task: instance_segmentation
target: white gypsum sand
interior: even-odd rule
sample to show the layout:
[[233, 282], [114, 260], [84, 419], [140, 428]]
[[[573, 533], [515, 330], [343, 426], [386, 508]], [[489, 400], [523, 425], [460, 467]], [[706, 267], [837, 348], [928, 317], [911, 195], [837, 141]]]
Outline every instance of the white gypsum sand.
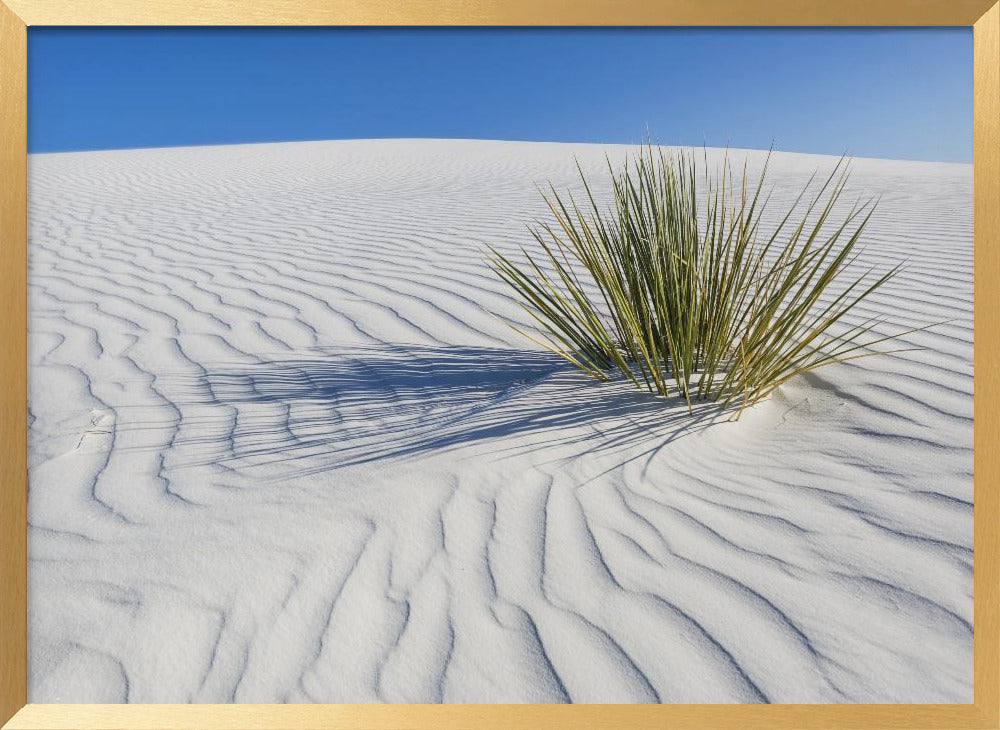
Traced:
[[[857, 159], [846, 199], [883, 193], [857, 265], [909, 266], [855, 314], [886, 316], [883, 333], [949, 320], [885, 346], [919, 348], [821, 370], [793, 380], [732, 423], [636, 391], [624, 382], [596, 383], [537, 349], [503, 321], [529, 321], [483, 258], [486, 242], [508, 252], [532, 243], [525, 225], [546, 213], [535, 185], [579, 188], [574, 155], [592, 180], [606, 181], [605, 153], [617, 165], [628, 148], [584, 145], [430, 140], [374, 140], [34, 155], [29, 160], [29, 702], [971, 702], [973, 698], [972, 166]], [[833, 157], [774, 153], [772, 219], [815, 170], [830, 171]], [[764, 153], [735, 151], [731, 157], [758, 170]]]

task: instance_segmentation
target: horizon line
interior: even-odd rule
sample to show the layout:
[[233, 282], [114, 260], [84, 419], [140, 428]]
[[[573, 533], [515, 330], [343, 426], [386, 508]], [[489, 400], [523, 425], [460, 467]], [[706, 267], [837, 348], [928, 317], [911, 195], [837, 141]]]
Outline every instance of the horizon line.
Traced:
[[[194, 149], [208, 147], [225, 147], [282, 144], [297, 144], [331, 142], [402, 141], [503, 142], [510, 143], [614, 146], [634, 147], [643, 146], [645, 142], [609, 142], [538, 139], [519, 139], [456, 137], [407, 136], [403, 137], [357, 137], [301, 138], [233, 142], [151, 145], [116, 147], [85, 147], [61, 149], [36, 150], [28, 149], [27, 155], [71, 154], [176, 149]], [[773, 145], [769, 148], [722, 145], [666, 143], [657, 141], [654, 146], [661, 147], [701, 149], [724, 149], [754, 152], [774, 152], [831, 157], [843, 157], [853, 160], [858, 159], [964, 165], [974, 165], [974, 158], [967, 161], [943, 159], [929, 159], [906, 157], [882, 157], [866, 155], [851, 155], [848, 150], [839, 153], [810, 151], [798, 149], [781, 149]]]

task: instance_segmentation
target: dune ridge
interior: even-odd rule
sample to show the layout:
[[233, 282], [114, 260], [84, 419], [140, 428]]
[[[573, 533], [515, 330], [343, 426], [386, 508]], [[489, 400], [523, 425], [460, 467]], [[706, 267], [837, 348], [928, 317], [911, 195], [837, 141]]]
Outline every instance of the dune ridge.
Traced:
[[[532, 346], [503, 321], [529, 321], [483, 260], [485, 243], [512, 252], [532, 241], [525, 225], [546, 214], [536, 184], [580, 189], [573, 157], [597, 180], [629, 150], [616, 146], [441, 140], [371, 140], [31, 155], [29, 166], [29, 702], [971, 702], [973, 642], [972, 165], [856, 159], [847, 199], [883, 194], [857, 266], [909, 264], [854, 314], [887, 317], [882, 333], [945, 322], [901, 339], [905, 351], [827, 368], [794, 380], [734, 421], [703, 407], [690, 416], [680, 403], [645, 395], [618, 381], [599, 385]], [[778, 152], [770, 160], [776, 203], [788, 202], [814, 171], [832, 169], [836, 158]], [[764, 153], [729, 151], [734, 160], [759, 170]]]

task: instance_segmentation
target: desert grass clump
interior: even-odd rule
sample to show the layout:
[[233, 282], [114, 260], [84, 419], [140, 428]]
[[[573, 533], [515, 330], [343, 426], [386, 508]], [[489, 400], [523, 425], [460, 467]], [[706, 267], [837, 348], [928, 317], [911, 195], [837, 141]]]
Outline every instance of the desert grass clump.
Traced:
[[763, 194], [767, 163], [755, 183], [748, 181], [745, 163], [738, 187], [727, 157], [717, 175], [698, 174], [693, 153], [673, 153], [648, 145], [617, 173], [609, 165], [613, 196], [609, 206], [600, 206], [581, 167], [585, 201], [550, 187], [543, 195], [555, 220], [531, 229], [542, 255], [522, 251], [524, 264], [491, 248], [493, 269], [510, 285], [538, 326], [536, 334], [522, 333], [594, 377], [606, 381], [616, 368], [637, 386], [661, 395], [680, 394], [688, 404], [701, 400], [746, 406], [762, 399], [792, 377], [824, 366], [872, 354], [868, 346], [890, 338], [870, 338], [876, 320], [838, 326], [847, 314], [895, 275], [897, 267], [879, 274], [870, 269], [859, 273], [850, 265], [857, 259], [859, 239], [875, 208], [875, 201], [857, 204], [834, 222], [834, 211], [849, 175], [843, 159], [821, 185], [812, 177], [792, 204], [781, 210], [766, 232], [761, 220], [771, 200]]

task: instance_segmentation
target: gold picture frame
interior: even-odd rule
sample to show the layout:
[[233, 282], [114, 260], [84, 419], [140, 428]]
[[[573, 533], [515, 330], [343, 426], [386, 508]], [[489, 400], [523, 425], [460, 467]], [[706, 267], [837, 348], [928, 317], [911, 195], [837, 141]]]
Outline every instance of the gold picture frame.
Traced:
[[[677, 0], [463, 0], [156, 0], [0, 0], [0, 427], [0, 586], [0, 721], [7, 728], [508, 728], [710, 728], [1000, 728], [1000, 583], [998, 565], [1000, 534], [1000, 402], [991, 395], [1000, 384], [1000, 275], [1000, 4], [992, 0]], [[975, 366], [978, 400], [975, 423], [975, 684], [974, 705], [587, 705], [44, 705], [27, 703], [26, 560], [26, 311], [27, 29], [29, 25], [456, 25], [894, 26], [937, 25], [974, 27], [975, 119]]]

